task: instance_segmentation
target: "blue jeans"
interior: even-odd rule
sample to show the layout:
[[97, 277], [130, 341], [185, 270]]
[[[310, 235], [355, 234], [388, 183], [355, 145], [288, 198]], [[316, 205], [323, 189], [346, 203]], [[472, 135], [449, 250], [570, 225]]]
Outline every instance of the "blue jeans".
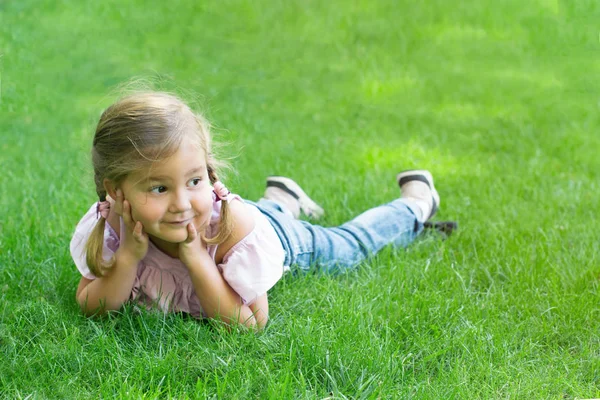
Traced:
[[362, 261], [375, 254], [388, 244], [392, 244], [397, 247], [404, 247], [411, 243], [423, 229], [423, 225], [418, 220], [408, 204], [399, 199], [369, 210], [338, 227], [323, 227], [304, 221], [295, 219], [277, 203], [262, 198], [257, 203], [249, 202], [254, 205], [269, 219], [280, 239], [286, 254], [284, 265], [296, 267], [303, 271], [307, 271], [314, 267], [321, 271], [330, 272], [341, 272], [356, 266]]

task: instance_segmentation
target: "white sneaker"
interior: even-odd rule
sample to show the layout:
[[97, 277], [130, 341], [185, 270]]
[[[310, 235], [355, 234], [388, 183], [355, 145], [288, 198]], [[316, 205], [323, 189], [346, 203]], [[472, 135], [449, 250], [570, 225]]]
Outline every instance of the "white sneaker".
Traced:
[[430, 172], [426, 170], [407, 170], [398, 174], [396, 179], [401, 190], [401, 197], [415, 201], [423, 211], [424, 220], [426, 221], [432, 218], [437, 211], [440, 204], [440, 198], [438, 193], [434, 186], [433, 178]]
[[266, 183], [266, 188], [264, 198], [275, 202], [283, 206], [293, 214], [294, 218], [298, 219], [301, 212], [307, 216], [316, 219], [320, 218], [324, 214], [324, 210], [309, 197], [296, 182], [289, 178], [278, 176], [268, 176]]

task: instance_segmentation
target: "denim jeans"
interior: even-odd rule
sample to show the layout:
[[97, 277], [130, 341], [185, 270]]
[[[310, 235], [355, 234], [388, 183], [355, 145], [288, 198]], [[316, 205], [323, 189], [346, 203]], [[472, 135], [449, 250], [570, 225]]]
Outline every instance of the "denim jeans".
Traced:
[[423, 229], [423, 225], [417, 219], [409, 204], [401, 199], [371, 209], [338, 227], [324, 227], [312, 224], [306, 221], [294, 219], [291, 213], [287, 212], [279, 204], [269, 200], [262, 199], [257, 202], [247, 202], [254, 205], [269, 219], [280, 239], [286, 254], [284, 265], [298, 268], [303, 271], [307, 271], [314, 267], [321, 271], [330, 272], [341, 272], [357, 266], [360, 262], [377, 253], [386, 245], [391, 244], [397, 247], [404, 247], [411, 243]]

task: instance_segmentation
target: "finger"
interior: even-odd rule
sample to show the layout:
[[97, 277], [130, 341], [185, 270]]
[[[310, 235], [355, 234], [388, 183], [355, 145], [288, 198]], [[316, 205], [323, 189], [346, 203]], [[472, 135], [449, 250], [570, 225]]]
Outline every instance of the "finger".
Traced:
[[195, 228], [193, 223], [189, 223], [187, 227], [188, 235], [186, 242], [186, 243], [190, 243], [197, 239], [197, 232]]
[[121, 216], [123, 215], [123, 203], [124, 199], [123, 192], [119, 189], [117, 189], [116, 194], [115, 205], [114, 203], [115, 211], [116, 213]]
[[127, 200], [123, 200], [122, 203], [122, 215], [121, 215], [125, 224], [128, 228], [133, 228], [134, 223], [133, 219], [131, 215], [131, 208], [129, 203]]
[[136, 221], [135, 224], [133, 231], [133, 235], [135, 239], [139, 242], [142, 242], [145, 238], [145, 236], [143, 230], [143, 225], [140, 221]]

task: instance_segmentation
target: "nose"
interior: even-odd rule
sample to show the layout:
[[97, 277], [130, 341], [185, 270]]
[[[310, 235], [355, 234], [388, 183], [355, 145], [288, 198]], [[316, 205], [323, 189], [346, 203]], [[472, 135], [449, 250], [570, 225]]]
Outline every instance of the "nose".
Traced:
[[172, 191], [173, 195], [170, 204], [169, 211], [172, 213], [179, 213], [187, 211], [191, 208], [191, 204], [188, 192], [184, 188], [173, 192]]

